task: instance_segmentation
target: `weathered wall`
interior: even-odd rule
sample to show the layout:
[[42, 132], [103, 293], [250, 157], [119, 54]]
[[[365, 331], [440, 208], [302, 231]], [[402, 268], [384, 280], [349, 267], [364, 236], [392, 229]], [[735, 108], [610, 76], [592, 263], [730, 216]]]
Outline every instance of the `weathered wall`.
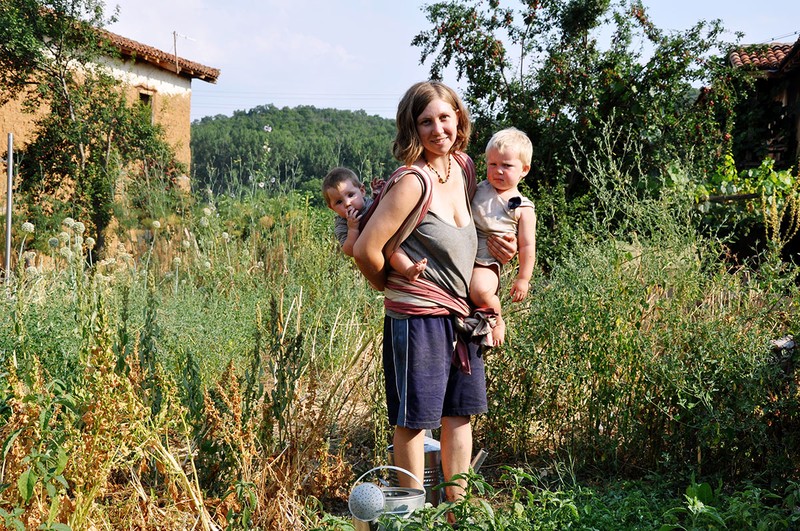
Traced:
[[151, 98], [154, 121], [164, 127], [167, 141], [175, 148], [177, 159], [189, 166], [191, 159], [190, 147], [191, 93], [191, 80], [146, 63], [121, 62], [116, 60], [106, 62], [112, 73], [126, 88], [126, 96], [130, 102], [138, 101], [140, 94], [148, 94]]
[[15, 152], [25, 146], [32, 136], [35, 128], [34, 124], [35, 116], [22, 112], [22, 99], [18, 98], [0, 107], [0, 151], [2, 174], [0, 182], [0, 197], [3, 212], [5, 214], [7, 185], [7, 166], [8, 134], [13, 133], [13, 147]]

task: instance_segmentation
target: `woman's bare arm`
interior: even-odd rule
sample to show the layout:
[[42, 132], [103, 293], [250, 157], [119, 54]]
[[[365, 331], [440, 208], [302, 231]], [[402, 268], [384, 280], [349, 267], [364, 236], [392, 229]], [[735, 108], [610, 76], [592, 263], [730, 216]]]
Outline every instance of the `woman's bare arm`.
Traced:
[[394, 186], [387, 190], [369, 221], [357, 240], [353, 249], [355, 262], [372, 287], [377, 290], [383, 291], [386, 282], [387, 272], [386, 261], [383, 251], [384, 247], [389, 240], [400, 228], [402, 224], [417, 204], [422, 195], [422, 185], [418, 179], [407, 175], [399, 180]]

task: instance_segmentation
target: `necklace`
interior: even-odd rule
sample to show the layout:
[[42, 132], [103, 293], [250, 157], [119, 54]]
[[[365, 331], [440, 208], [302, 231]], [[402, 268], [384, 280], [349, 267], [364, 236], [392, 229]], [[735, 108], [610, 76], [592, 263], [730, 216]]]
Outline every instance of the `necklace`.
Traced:
[[443, 178], [439, 173], [427, 160], [427, 159], [423, 153], [422, 157], [425, 162], [427, 167], [433, 171], [437, 177], [439, 183], [443, 184], [447, 183], [450, 177], [451, 163], [451, 159], [449, 153], [447, 156], [447, 169], [446, 176]]

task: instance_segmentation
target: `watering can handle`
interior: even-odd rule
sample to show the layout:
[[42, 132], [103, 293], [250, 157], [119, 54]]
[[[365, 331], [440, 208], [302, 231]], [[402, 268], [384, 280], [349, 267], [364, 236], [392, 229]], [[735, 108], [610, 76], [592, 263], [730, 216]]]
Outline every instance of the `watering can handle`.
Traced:
[[418, 477], [409, 471], [397, 466], [389, 465], [385, 465], [383, 466], [379, 466], [369, 470], [363, 474], [357, 479], [355, 483], [358, 484], [365, 477], [369, 474], [376, 471], [383, 469], [389, 469], [397, 471], [402, 472], [410, 477], [416, 481], [420, 486], [423, 491], [425, 490], [424, 484], [420, 481]]

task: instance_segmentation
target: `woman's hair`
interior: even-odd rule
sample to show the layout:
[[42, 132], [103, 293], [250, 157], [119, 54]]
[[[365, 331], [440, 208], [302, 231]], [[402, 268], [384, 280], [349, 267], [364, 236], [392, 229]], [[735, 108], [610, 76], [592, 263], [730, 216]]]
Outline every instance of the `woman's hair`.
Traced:
[[423, 147], [417, 131], [417, 118], [434, 99], [440, 99], [450, 104], [457, 113], [458, 117], [457, 137], [453, 147], [453, 151], [465, 151], [469, 142], [471, 131], [471, 123], [468, 111], [462, 100], [453, 89], [438, 81], [425, 81], [416, 83], [409, 88], [399, 103], [396, 118], [397, 133], [392, 148], [393, 154], [396, 159], [410, 166], [423, 153]]
[[494, 134], [489, 141], [485, 150], [488, 154], [489, 149], [496, 149], [500, 151], [508, 149], [515, 151], [523, 166], [530, 166], [532, 158], [532, 144], [528, 136], [522, 131], [514, 127], [510, 127], [499, 131]]

